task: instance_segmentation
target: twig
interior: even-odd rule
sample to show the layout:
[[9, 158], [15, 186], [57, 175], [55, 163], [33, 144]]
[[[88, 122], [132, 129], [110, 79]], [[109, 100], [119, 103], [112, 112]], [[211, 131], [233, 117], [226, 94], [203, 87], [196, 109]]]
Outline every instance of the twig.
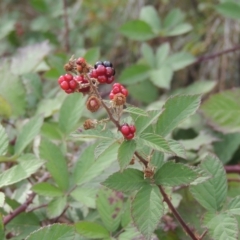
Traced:
[[200, 235], [199, 240], [202, 240], [208, 232], [208, 228], [207, 230], [205, 230], [201, 236]]
[[220, 57], [222, 55], [233, 52], [240, 50], [240, 45], [238, 45], [232, 48], [221, 51], [211, 55], [198, 57], [195, 63], [194, 64], [201, 62], [202, 62], [214, 59], [215, 58]]
[[224, 166], [226, 172], [229, 173], [239, 173], [240, 175], [240, 165], [227, 165], [229, 166]]
[[46, 207], [49, 205], [47, 204], [44, 204], [40, 205], [36, 207], [34, 207], [26, 211], [27, 212], [32, 212], [36, 210], [41, 208]]
[[161, 193], [165, 202], [166, 202], [169, 208], [175, 217], [179, 222], [187, 234], [194, 240], [199, 240], [199, 238], [195, 236], [195, 235], [188, 225], [187, 225], [178, 212], [172, 204], [170, 200], [167, 195], [162, 186], [158, 185], [160, 186], [158, 186]]
[[67, 5], [67, 0], [63, 0], [64, 16], [65, 31], [64, 36], [65, 44], [65, 48], [66, 52], [69, 52], [70, 51], [69, 36], [69, 27], [68, 20]]
[[227, 178], [228, 182], [240, 182], [240, 179], [236, 178], [228, 178], [228, 180]]

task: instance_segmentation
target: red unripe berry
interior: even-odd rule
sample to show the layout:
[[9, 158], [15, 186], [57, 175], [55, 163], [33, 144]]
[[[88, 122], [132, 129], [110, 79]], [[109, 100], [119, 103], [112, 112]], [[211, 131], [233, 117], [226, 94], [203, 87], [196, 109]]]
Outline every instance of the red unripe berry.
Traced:
[[106, 67], [106, 75], [109, 76], [113, 76], [113, 69], [110, 67]]
[[77, 82], [75, 80], [71, 80], [69, 83], [69, 87], [74, 90], [74, 88], [75, 90], [77, 86]]
[[121, 126], [121, 133], [125, 136], [127, 136], [130, 132], [130, 130], [128, 124], [124, 124], [126, 125]]
[[97, 77], [97, 78], [100, 83], [106, 83], [107, 79], [108, 78], [104, 75], [100, 76]]
[[114, 76], [109, 76], [111, 77], [108, 77], [106, 82], [107, 84], [111, 84], [114, 80]]
[[131, 133], [126, 136], [124, 137], [129, 140], [133, 138], [134, 136], [135, 135]]
[[105, 75], [106, 74], [106, 70], [105, 66], [101, 65], [98, 65], [96, 71], [97, 75], [100, 76], [101, 75]]
[[60, 85], [60, 87], [64, 90], [68, 90], [69, 89], [69, 85], [67, 81], [63, 81]]
[[122, 85], [119, 83], [114, 83], [112, 87], [112, 88], [117, 87], [118, 87], [120, 90]]
[[115, 94], [111, 92], [109, 95], [109, 98], [112, 100], [114, 98]]
[[90, 77], [93, 78], [97, 78], [98, 76], [98, 75], [95, 69], [93, 69], [90, 73]]
[[59, 85], [60, 84], [64, 81], [65, 81], [65, 80], [64, 76], [60, 76], [58, 80]]
[[71, 89], [68, 89], [64, 91], [69, 94], [74, 92], [75, 91]]
[[81, 57], [77, 59], [76, 64], [80, 65], [86, 63], [85, 59]]
[[136, 127], [133, 125], [131, 125], [129, 126], [130, 132], [134, 134], [136, 131]]
[[116, 94], [120, 92], [120, 88], [116, 86], [117, 87], [113, 87], [112, 89], [112, 93]]
[[128, 90], [124, 88], [122, 88], [121, 91], [121, 93], [127, 97], [128, 95]]
[[68, 81], [72, 80], [73, 78], [74, 77], [70, 74], [65, 74], [64, 77], [65, 80]]

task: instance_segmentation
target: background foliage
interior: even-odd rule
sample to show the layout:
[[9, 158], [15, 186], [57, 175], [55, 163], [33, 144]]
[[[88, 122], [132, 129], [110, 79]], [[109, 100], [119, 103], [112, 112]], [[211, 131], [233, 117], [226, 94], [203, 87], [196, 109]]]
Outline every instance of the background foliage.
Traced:
[[[239, 68], [240, 4], [233, 0], [188, 0], [184, 1], [164, 0], [115, 1], [71, 0], [58, 1], [42, 0], [1, 0], [0, 5], [0, 121], [0, 191], [0, 233], [1, 239], [94, 239], [190, 239], [184, 232], [163, 200], [157, 185], [163, 186], [174, 206], [185, 220], [196, 232], [201, 233], [208, 229], [205, 239], [239, 239], [240, 211], [240, 180], [239, 176], [240, 142], [239, 97], [240, 73]], [[83, 132], [83, 122], [88, 118], [100, 119], [106, 116], [104, 110], [91, 114], [85, 108], [85, 97], [80, 94], [65, 95], [57, 84], [58, 77], [64, 73], [63, 65], [74, 55], [83, 57], [92, 65], [98, 60], [111, 60], [116, 70], [116, 80], [127, 87], [130, 93], [127, 103], [137, 106], [125, 109], [124, 121], [134, 121], [137, 131], [136, 140], [123, 142], [120, 147], [117, 140], [118, 134], [112, 125], [102, 132], [100, 128]], [[144, 179], [140, 164], [128, 166], [136, 149], [143, 157], [149, 156], [149, 148], [156, 150], [152, 156], [151, 162], [155, 168], [154, 185], [149, 184], [149, 179]], [[110, 86], [100, 86], [102, 97], [108, 97]], [[21, 211], [14, 215], [16, 208]]]

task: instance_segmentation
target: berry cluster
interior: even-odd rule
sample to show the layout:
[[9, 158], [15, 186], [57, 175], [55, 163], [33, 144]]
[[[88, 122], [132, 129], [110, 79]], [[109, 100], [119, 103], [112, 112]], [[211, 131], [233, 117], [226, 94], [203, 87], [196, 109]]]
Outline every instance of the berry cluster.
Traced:
[[125, 138], [125, 139], [130, 140], [133, 138], [136, 131], [136, 129], [134, 125], [129, 125], [127, 123], [123, 124], [120, 128], [121, 133], [122, 133]]
[[83, 75], [77, 75], [79, 76], [75, 76], [74, 79], [74, 80], [78, 82], [79, 84], [78, 92], [81, 92], [86, 93], [90, 91], [90, 88], [89, 83], [85, 76]]
[[123, 86], [119, 83], [114, 83], [116, 84], [113, 84], [111, 92], [110, 91], [109, 97], [111, 100], [115, 98], [113, 97], [118, 94], [123, 94], [126, 98], [128, 95], [128, 90]]
[[94, 65], [94, 69], [90, 72], [90, 77], [93, 78], [97, 79], [99, 83], [104, 83], [111, 84], [114, 80], [115, 70], [112, 66], [112, 63], [108, 61], [99, 61]]
[[69, 93], [73, 93], [77, 89], [78, 85], [76, 81], [73, 76], [74, 75], [69, 74], [65, 74], [65, 75], [60, 76], [58, 80], [58, 82], [60, 86], [65, 92], [69, 94]]

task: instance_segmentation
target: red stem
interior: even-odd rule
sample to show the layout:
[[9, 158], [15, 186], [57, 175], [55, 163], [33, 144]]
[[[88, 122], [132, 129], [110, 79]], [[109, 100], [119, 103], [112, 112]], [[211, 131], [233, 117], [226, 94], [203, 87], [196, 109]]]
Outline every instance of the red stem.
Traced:
[[228, 166], [224, 166], [226, 172], [229, 173], [239, 173], [240, 175], [240, 165], [226, 165]]

